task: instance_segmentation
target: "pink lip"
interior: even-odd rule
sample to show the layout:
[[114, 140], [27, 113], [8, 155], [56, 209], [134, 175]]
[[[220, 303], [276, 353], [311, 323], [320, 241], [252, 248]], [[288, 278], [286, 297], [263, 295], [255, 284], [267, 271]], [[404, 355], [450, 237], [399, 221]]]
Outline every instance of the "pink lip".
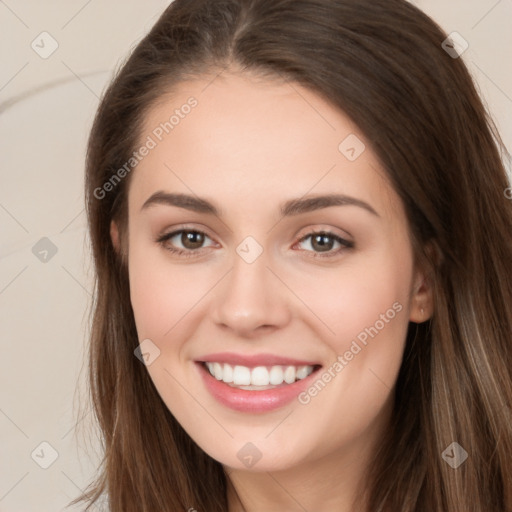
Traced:
[[300, 393], [306, 389], [317, 376], [317, 371], [313, 371], [308, 377], [290, 384], [282, 384], [271, 389], [261, 390], [245, 390], [236, 388], [218, 380], [210, 374], [204, 363], [200, 362], [196, 362], [196, 366], [207, 389], [217, 401], [227, 407], [240, 412], [253, 413], [262, 413], [271, 411], [282, 407], [296, 399]]
[[265, 353], [252, 355], [245, 355], [226, 352], [210, 354], [196, 359], [196, 362], [212, 362], [227, 363], [231, 365], [239, 365], [249, 367], [282, 365], [303, 366], [307, 365], [312, 366], [319, 365], [319, 362], [314, 362], [294, 359]]

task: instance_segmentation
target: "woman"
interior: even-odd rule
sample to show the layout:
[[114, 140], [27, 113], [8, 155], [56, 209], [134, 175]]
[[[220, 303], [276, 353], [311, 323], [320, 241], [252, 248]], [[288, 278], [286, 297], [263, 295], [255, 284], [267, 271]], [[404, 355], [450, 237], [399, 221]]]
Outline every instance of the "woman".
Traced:
[[101, 474], [83, 499], [91, 502], [107, 494], [111, 511], [267, 511], [271, 510], [360, 511], [512, 511], [511, 343], [512, 313], [512, 205], [497, 136], [453, 41], [419, 10], [403, 0], [191, 0], [175, 0], [135, 50], [104, 95], [90, 136], [86, 180], [88, 215], [97, 279], [91, 338], [90, 379], [94, 407], [104, 439], [105, 457]]

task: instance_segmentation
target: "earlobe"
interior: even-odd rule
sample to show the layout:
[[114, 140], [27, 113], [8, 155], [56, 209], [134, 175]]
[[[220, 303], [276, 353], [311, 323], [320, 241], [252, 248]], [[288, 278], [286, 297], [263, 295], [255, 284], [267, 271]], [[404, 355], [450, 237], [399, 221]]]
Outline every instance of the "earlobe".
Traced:
[[430, 319], [433, 313], [434, 305], [432, 280], [423, 273], [418, 271], [412, 292], [410, 308], [410, 316], [409, 320], [416, 323], [421, 323]]
[[435, 269], [439, 267], [443, 260], [442, 254], [435, 241], [431, 240], [424, 245], [424, 258], [421, 258], [421, 263], [416, 265], [413, 287], [411, 291], [410, 314], [409, 320], [416, 323], [422, 323], [428, 320], [432, 317], [434, 310], [434, 280], [436, 273]]
[[119, 236], [119, 232], [118, 227], [115, 221], [111, 221], [110, 228], [110, 234], [111, 240], [115, 250], [119, 255], [120, 251]]

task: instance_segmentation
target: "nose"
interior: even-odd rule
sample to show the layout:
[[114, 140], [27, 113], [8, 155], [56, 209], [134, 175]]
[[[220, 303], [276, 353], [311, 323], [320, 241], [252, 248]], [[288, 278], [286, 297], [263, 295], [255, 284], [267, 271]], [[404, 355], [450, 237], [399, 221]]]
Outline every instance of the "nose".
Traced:
[[265, 332], [269, 332], [284, 327], [289, 322], [291, 317], [289, 300], [291, 293], [271, 268], [265, 252], [250, 264], [236, 253], [234, 258], [233, 266], [221, 283], [215, 300], [214, 315], [215, 324], [227, 331], [231, 331], [234, 336], [250, 338], [258, 336]]

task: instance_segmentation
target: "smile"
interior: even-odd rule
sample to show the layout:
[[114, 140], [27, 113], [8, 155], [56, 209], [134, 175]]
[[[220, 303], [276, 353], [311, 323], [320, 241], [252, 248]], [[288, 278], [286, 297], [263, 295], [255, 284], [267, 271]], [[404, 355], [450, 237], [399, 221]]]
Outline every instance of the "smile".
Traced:
[[[279, 409], [296, 400], [299, 394], [309, 387], [316, 377], [318, 371], [322, 366], [318, 364], [290, 364], [293, 360], [284, 360], [278, 361], [274, 357], [265, 361], [273, 364], [264, 364], [262, 359], [258, 358], [259, 365], [255, 366], [255, 360], [244, 360], [249, 366], [238, 364], [221, 362], [223, 358], [217, 356], [217, 360], [203, 361], [195, 361], [195, 365], [206, 389], [215, 400], [225, 407], [239, 412], [250, 413], [264, 413]], [[238, 356], [236, 362], [241, 362]], [[275, 364], [279, 362], [289, 364]]]
[[309, 376], [314, 370], [314, 366], [309, 365], [301, 366], [283, 365], [249, 367], [240, 365], [232, 365], [227, 363], [213, 362], [207, 362], [206, 365], [211, 375], [218, 380], [240, 389], [267, 389], [271, 387], [280, 385], [284, 383], [291, 384], [298, 380], [301, 380]]

